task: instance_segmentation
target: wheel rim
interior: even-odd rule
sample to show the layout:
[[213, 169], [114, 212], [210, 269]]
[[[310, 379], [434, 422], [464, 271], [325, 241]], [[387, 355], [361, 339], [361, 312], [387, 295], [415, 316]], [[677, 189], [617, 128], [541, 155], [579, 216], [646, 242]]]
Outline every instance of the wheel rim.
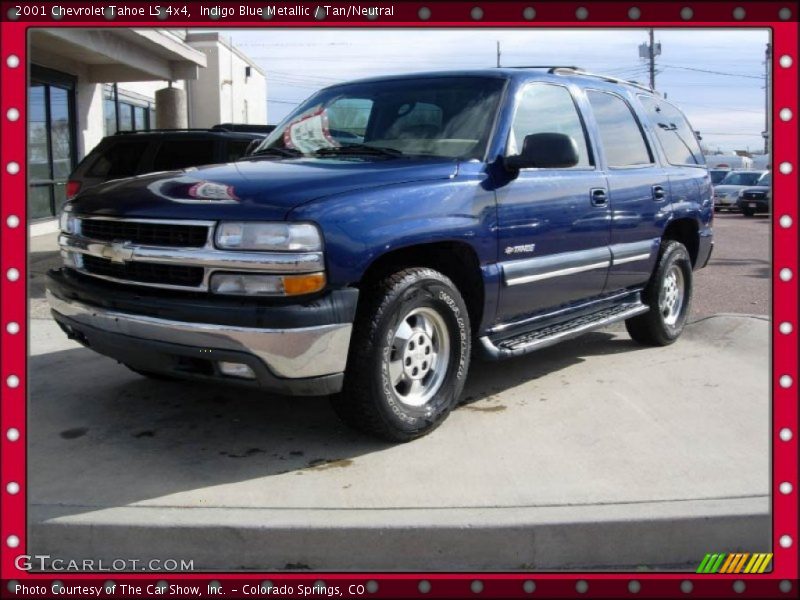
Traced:
[[391, 385], [396, 398], [404, 405], [416, 407], [425, 406], [440, 389], [445, 378], [450, 358], [450, 342], [447, 324], [438, 312], [428, 307], [421, 307], [412, 310], [403, 318], [395, 331], [389, 351], [387, 364]]
[[672, 265], [669, 269], [663, 280], [659, 301], [659, 306], [662, 317], [665, 323], [673, 327], [680, 317], [684, 303], [685, 283], [683, 272], [678, 265]]

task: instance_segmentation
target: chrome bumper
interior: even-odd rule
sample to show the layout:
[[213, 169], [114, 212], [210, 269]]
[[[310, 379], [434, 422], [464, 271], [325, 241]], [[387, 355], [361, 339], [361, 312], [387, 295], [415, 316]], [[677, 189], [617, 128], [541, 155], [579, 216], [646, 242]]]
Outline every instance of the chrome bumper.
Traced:
[[47, 299], [53, 311], [76, 322], [111, 333], [130, 336], [141, 339], [199, 348], [206, 348], [249, 353], [259, 358], [276, 377], [290, 379], [311, 378], [341, 373], [345, 370], [352, 327], [351, 323], [344, 323], [292, 329], [261, 329], [176, 321], [117, 312], [57, 297], [48, 290]]

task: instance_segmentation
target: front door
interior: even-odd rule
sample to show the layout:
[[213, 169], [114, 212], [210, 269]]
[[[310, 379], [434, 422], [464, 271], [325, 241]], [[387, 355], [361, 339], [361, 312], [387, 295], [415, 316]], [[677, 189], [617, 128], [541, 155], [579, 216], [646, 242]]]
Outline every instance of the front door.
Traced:
[[606, 178], [597, 168], [588, 142], [584, 125], [570, 90], [565, 86], [546, 83], [531, 83], [521, 91], [512, 126], [507, 151], [509, 155], [516, 154], [526, 135], [549, 132], [572, 136], [578, 148], [579, 162], [575, 167], [562, 169], [524, 169], [517, 173], [504, 175], [497, 188], [499, 256], [502, 277], [497, 316], [497, 323], [507, 322], [598, 295], [603, 291], [610, 262], [609, 242], [610, 216]]

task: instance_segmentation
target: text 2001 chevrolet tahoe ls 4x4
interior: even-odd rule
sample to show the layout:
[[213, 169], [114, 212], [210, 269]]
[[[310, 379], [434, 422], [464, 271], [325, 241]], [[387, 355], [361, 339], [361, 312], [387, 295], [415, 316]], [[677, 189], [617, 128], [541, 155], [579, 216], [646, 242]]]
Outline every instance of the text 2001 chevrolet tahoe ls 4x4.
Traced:
[[159, 173], [109, 182], [78, 195], [64, 210], [60, 243], [66, 266], [48, 274], [48, 295], [55, 318], [70, 337], [143, 373], [245, 383], [278, 392], [301, 395], [331, 394], [336, 410], [350, 425], [399, 442], [428, 433], [443, 421], [463, 390], [473, 347], [496, 359], [526, 353], [622, 319], [633, 338], [645, 344], [667, 345], [681, 334], [691, 302], [693, 269], [705, 266], [711, 252], [713, 207], [710, 181], [694, 132], [679, 110], [642, 86], [566, 68], [434, 73], [366, 80], [325, 88], [300, 106], [248, 158], [235, 163]]

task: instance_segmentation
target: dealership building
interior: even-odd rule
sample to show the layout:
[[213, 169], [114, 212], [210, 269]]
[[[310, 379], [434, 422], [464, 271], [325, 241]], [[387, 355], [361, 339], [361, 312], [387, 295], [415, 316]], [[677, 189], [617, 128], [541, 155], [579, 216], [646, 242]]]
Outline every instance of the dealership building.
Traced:
[[31, 30], [29, 41], [28, 138], [28, 217], [33, 234], [53, 231], [59, 208], [64, 200], [67, 178], [76, 165], [104, 137], [120, 131], [143, 130], [158, 128], [207, 128], [223, 122], [267, 124], [267, 88], [265, 73], [218, 32], [163, 29], [110, 28], [102, 29], [51, 28]]

